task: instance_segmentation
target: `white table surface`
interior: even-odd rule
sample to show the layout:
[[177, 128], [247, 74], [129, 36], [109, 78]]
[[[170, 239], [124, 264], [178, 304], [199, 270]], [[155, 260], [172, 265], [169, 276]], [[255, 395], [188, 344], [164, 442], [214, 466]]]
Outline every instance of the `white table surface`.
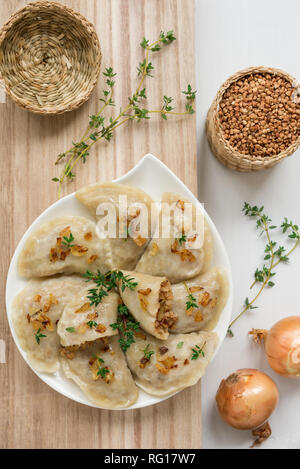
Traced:
[[[300, 0], [196, 0], [196, 66], [198, 151], [199, 177], [199, 199], [205, 206], [219, 230], [227, 249], [232, 264], [235, 292], [233, 315], [240, 312], [245, 297], [249, 295], [249, 288], [255, 268], [261, 265], [264, 240], [258, 237], [253, 222], [241, 213], [243, 202], [248, 201], [253, 204], [263, 204], [277, 226], [285, 215], [300, 225], [299, 193], [300, 151], [270, 170], [252, 174], [241, 174], [228, 169], [219, 163], [210, 152], [205, 134], [205, 120], [208, 109], [220, 85], [233, 73], [249, 66], [263, 65], [281, 68], [300, 80], [299, 35]], [[220, 381], [238, 368], [256, 368], [270, 375], [278, 385], [280, 396], [280, 404], [270, 420], [273, 434], [261, 447], [266, 448], [300, 448], [300, 380], [290, 380], [275, 374], [268, 365], [262, 350], [250, 341], [246, 334], [252, 327], [269, 328], [279, 319], [294, 314], [300, 314], [299, 288], [300, 268], [300, 247], [292, 257], [290, 266], [280, 265], [275, 278], [276, 286], [264, 292], [258, 302], [259, 308], [248, 313], [234, 326], [235, 337], [226, 339], [202, 382], [203, 396], [203, 448], [248, 448], [252, 440], [250, 433], [233, 429], [222, 422], [217, 413], [215, 405], [215, 395]]]

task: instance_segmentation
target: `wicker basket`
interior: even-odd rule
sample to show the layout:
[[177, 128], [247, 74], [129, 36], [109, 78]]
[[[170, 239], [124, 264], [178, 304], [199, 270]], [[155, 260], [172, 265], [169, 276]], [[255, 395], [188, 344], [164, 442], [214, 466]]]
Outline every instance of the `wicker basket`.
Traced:
[[241, 153], [235, 149], [224, 139], [222, 130], [218, 115], [219, 105], [222, 99], [224, 93], [230, 85], [244, 76], [255, 73], [268, 73], [278, 75], [293, 84], [295, 83], [295, 79], [285, 72], [278, 69], [263, 67], [252, 67], [236, 73], [232, 76], [221, 86], [208, 112], [206, 123], [206, 127], [207, 137], [212, 151], [218, 160], [226, 166], [232, 169], [242, 172], [246, 172], [257, 171], [263, 169], [270, 168], [286, 157], [294, 153], [300, 145], [300, 138], [292, 145], [280, 153], [276, 155], [268, 157], [254, 157], [247, 155]]
[[25, 109], [40, 114], [58, 114], [76, 109], [88, 99], [95, 85], [99, 75], [101, 60], [101, 52], [98, 38], [93, 25], [78, 13], [69, 8], [57, 3], [46, 1], [30, 3], [10, 17], [0, 32], [0, 69], [1, 77], [4, 81], [7, 94], [20, 106]]

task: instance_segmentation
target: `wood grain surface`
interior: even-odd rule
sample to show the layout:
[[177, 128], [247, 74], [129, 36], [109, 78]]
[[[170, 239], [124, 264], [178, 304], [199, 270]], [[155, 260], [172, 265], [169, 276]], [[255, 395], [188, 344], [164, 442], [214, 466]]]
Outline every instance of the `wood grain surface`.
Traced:
[[[0, 339], [6, 343], [6, 363], [0, 365], [0, 448], [199, 448], [201, 444], [201, 401], [200, 384], [184, 391], [158, 405], [134, 411], [105, 411], [86, 407], [61, 396], [39, 380], [22, 359], [14, 344], [10, 334], [5, 311], [5, 283], [10, 260], [19, 240], [33, 220], [57, 198], [57, 187], [50, 179], [58, 174], [54, 165], [57, 154], [69, 147], [72, 140], [80, 136], [86, 125], [88, 115], [96, 111], [103, 86], [101, 77], [89, 101], [76, 111], [56, 117], [41, 117], [21, 110], [7, 98], [7, 103], [0, 104], [1, 178], [0, 200], [1, 234], [1, 300]], [[85, 15], [95, 26], [100, 40], [103, 56], [102, 68], [112, 65], [117, 72], [116, 105], [126, 102], [136, 82], [136, 65], [144, 56], [139, 44], [142, 36], [155, 40], [161, 30], [174, 29], [177, 41], [154, 56], [155, 78], [147, 79], [146, 87], [150, 105], [158, 107], [164, 94], [175, 97], [179, 106], [184, 104], [179, 92], [190, 82], [194, 87], [194, 0], [70, 0], [62, 2]], [[195, 117], [189, 116], [165, 121], [156, 117], [140, 124], [132, 123], [119, 129], [114, 139], [108, 144], [102, 144], [92, 149], [87, 165], [78, 167], [75, 182], [64, 187], [64, 195], [88, 183], [109, 180], [123, 174], [133, 167], [145, 153], [150, 151], [170, 167], [195, 194], [197, 187]], [[17, 9], [29, 2], [19, 0], [1, 0], [0, 19], [1, 25]]]

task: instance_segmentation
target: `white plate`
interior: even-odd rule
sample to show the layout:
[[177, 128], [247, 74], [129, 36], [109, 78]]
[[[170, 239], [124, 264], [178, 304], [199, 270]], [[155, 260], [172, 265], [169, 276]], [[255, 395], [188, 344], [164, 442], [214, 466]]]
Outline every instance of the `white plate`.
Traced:
[[[227, 271], [229, 279], [229, 298], [226, 306], [214, 331], [219, 335], [219, 344], [216, 353], [225, 337], [231, 316], [233, 292], [231, 270], [228, 257], [222, 240], [215, 226], [200, 203], [183, 183], [159, 160], [151, 154], [147, 154], [136, 166], [125, 175], [114, 181], [141, 188], [157, 201], [161, 200], [162, 193], [168, 191], [175, 192], [188, 199], [203, 211], [212, 233], [214, 245], [214, 255], [212, 265], [219, 265], [224, 267]], [[13, 298], [25, 285], [27, 281], [17, 275], [17, 260], [26, 241], [39, 225], [51, 219], [65, 215], [80, 215], [92, 219], [88, 211], [75, 197], [75, 192], [59, 200], [49, 207], [36, 219], [25, 233], [16, 249], [9, 268], [6, 287], [6, 306], [9, 325], [15, 342], [22, 356], [29, 366], [33, 369], [27, 359], [26, 354], [21, 348], [13, 328], [11, 306]], [[60, 372], [53, 375], [33, 370], [45, 383], [63, 395], [80, 403], [95, 407], [84, 395], [77, 385], [67, 378]], [[140, 390], [139, 400], [131, 408], [140, 408], [158, 403], [164, 399], [151, 396]]]

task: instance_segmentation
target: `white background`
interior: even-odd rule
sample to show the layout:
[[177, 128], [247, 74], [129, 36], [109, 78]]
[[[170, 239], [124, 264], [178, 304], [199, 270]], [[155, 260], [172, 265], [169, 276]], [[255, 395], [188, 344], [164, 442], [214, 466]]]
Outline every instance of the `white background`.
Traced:
[[[300, 80], [299, 28], [300, 0], [196, 0], [196, 60], [197, 114], [199, 185], [199, 198], [214, 221], [225, 243], [232, 266], [235, 292], [233, 316], [239, 313], [246, 296], [250, 296], [249, 287], [256, 267], [261, 265], [264, 239], [259, 239], [253, 223], [241, 213], [243, 202], [248, 201], [253, 204], [264, 204], [268, 215], [279, 225], [285, 215], [300, 225], [299, 191], [300, 169], [300, 151], [270, 170], [249, 174], [238, 173], [226, 168], [217, 161], [211, 153], [205, 135], [205, 118], [210, 105], [220, 85], [233, 73], [249, 66], [262, 65], [281, 68]], [[249, 432], [239, 431], [227, 426], [220, 420], [215, 407], [215, 396], [220, 380], [239, 368], [257, 368], [269, 374], [277, 383], [280, 394], [280, 404], [270, 420], [273, 436], [263, 444], [263, 448], [300, 448], [300, 380], [292, 380], [280, 377], [271, 370], [264, 356], [263, 350], [252, 344], [246, 334], [252, 327], [269, 329], [278, 319], [294, 314], [300, 314], [300, 247], [292, 257], [289, 266], [282, 265], [277, 268], [277, 274], [274, 278], [275, 287], [264, 292], [258, 302], [259, 308], [250, 312], [234, 326], [235, 337], [226, 339], [202, 382], [203, 396], [203, 448], [248, 448], [252, 440]]]

